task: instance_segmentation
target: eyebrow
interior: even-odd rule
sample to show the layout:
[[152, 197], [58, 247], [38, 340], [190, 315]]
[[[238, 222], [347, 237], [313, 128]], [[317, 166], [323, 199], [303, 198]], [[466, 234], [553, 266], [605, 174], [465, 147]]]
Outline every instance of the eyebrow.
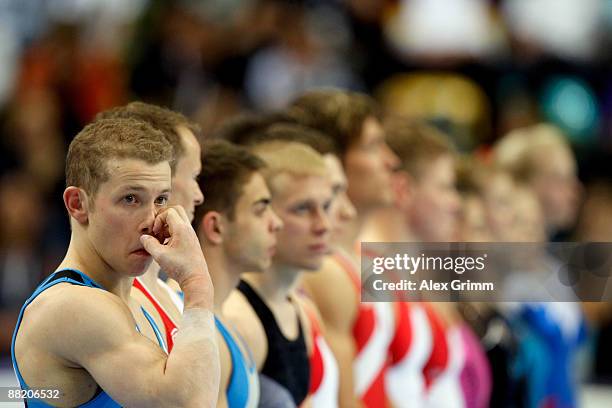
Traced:
[[[143, 191], [147, 191], [147, 189], [145, 187], [136, 185], [130, 185], [132, 186], [127, 186], [121, 189], [123, 191], [136, 191], [140, 192]], [[164, 194], [172, 192], [171, 191], [171, 189], [163, 189], [160, 194]]]

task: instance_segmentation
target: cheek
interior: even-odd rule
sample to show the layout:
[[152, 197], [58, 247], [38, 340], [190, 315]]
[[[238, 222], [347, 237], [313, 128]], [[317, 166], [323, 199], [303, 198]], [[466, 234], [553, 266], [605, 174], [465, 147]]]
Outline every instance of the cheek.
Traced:
[[92, 239], [95, 243], [94, 245], [99, 249], [100, 253], [116, 253], [124, 240], [125, 230], [127, 227], [124, 223], [120, 222], [120, 219], [115, 217], [106, 217], [103, 219], [98, 219], [93, 222], [94, 227]]
[[434, 214], [437, 212], [439, 205], [439, 198], [435, 196], [434, 192], [428, 189], [423, 189], [417, 192], [416, 191], [414, 198], [415, 206], [421, 214]]
[[308, 234], [308, 229], [303, 220], [297, 219], [293, 217], [287, 217], [283, 220], [284, 224], [283, 228], [279, 231], [277, 240], [280, 245], [290, 246], [292, 247], [299, 246], [300, 241]]
[[376, 169], [376, 163], [372, 160], [365, 154], [360, 153], [356, 153], [351, 157], [347, 158], [346, 167], [346, 172], [347, 178], [355, 180], [356, 181], [363, 182], [367, 179], [363, 179], [364, 176], [368, 176], [372, 171]]
[[185, 188], [185, 184], [179, 181], [173, 181], [172, 186], [172, 190], [169, 201], [171, 205], [179, 205], [183, 203], [183, 200]]

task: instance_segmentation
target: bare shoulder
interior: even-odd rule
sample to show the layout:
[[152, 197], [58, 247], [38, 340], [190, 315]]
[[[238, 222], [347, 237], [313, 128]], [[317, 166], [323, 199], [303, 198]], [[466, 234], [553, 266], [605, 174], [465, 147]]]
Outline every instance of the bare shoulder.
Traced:
[[309, 293], [305, 293], [299, 290], [293, 292], [293, 298], [297, 301], [301, 308], [307, 315], [312, 317], [319, 321], [321, 320], [321, 316], [317, 306], [313, 301]]
[[313, 335], [313, 324], [312, 320], [316, 319], [318, 324], [320, 321], [320, 316], [316, 309], [316, 307], [306, 294], [297, 291], [293, 291], [292, 296], [298, 307], [299, 318], [305, 334], [305, 342], [310, 356], [313, 347], [312, 343]]
[[359, 299], [353, 280], [349, 275], [350, 271], [346, 271], [333, 257], [326, 257], [320, 270], [315, 272], [303, 275], [302, 285], [316, 306], [324, 322], [328, 325], [335, 327], [340, 330], [350, 330], [356, 316]]
[[67, 284], [59, 284], [46, 290], [35, 299], [25, 310], [19, 332], [18, 341], [26, 338], [30, 346], [39, 347], [68, 360], [77, 360], [79, 354], [86, 346], [88, 350], [95, 350], [97, 344], [115, 339], [119, 342], [121, 333], [134, 332], [135, 324], [128, 308], [119, 297], [100, 289]]
[[223, 314], [229, 323], [230, 322], [242, 338], [243, 338], [253, 354], [257, 367], [261, 368], [266, 357], [268, 348], [266, 334], [263, 326], [257, 315], [244, 295], [239, 290], [234, 290], [230, 295], [223, 305]]

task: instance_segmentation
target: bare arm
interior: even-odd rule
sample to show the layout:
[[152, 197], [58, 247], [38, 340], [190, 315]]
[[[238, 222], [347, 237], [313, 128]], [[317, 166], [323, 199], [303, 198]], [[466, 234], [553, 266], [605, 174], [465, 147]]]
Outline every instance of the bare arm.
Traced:
[[[40, 339], [46, 343], [47, 350], [56, 356], [86, 370], [98, 385], [122, 406], [131, 407], [161, 406], [176, 407], [214, 406], [216, 398], [216, 389], [212, 398], [191, 378], [190, 371], [205, 371], [214, 375], [215, 361], [205, 361], [206, 357], [197, 359], [195, 363], [188, 362], [181, 368], [169, 364], [175, 353], [174, 349], [169, 357], [160, 349], [158, 345], [136, 331], [135, 323], [128, 308], [118, 297], [106, 292], [79, 287], [70, 289], [70, 307], [65, 299], [46, 306], [49, 315], [63, 313], [66, 318], [53, 322], [50, 318], [45, 326], [38, 327], [50, 335]], [[208, 342], [198, 342], [189, 347], [194, 352], [204, 352], [204, 356], [211, 355], [211, 350], [215, 345]], [[74, 316], [66, 316], [67, 310], [75, 310]], [[183, 347], [183, 354], [188, 350]], [[204, 366], [203, 370], [197, 366]]]
[[353, 380], [354, 373], [353, 364], [356, 352], [354, 340], [352, 334], [352, 329], [356, 316], [358, 303], [352, 283], [344, 270], [331, 258], [327, 258], [324, 263], [322, 269], [316, 273], [305, 275], [302, 283], [304, 288], [311, 298], [321, 315], [325, 328], [327, 342], [337, 361], [340, 374], [339, 405], [343, 407], [361, 407], [361, 403], [355, 392]]
[[167, 356], [154, 344], [134, 331], [133, 320], [121, 315], [130, 311], [120, 301], [108, 310], [96, 310], [100, 303], [91, 303], [91, 299], [83, 300], [85, 310], [95, 314], [95, 326], [82, 322], [76, 328], [75, 338], [89, 342], [87, 352], [81, 352], [82, 347], [64, 351], [68, 357], [84, 367], [101, 387], [122, 405], [140, 407], [158, 406], [179, 407], [190, 407], [215, 406], [219, 385], [219, 360], [213, 311], [213, 289], [208, 270], [197, 239], [182, 208], [173, 207], [159, 214], [155, 220], [153, 231], [157, 238], [143, 236], [141, 240], [145, 248], [168, 274], [179, 283], [185, 297], [185, 307], [172, 352]]

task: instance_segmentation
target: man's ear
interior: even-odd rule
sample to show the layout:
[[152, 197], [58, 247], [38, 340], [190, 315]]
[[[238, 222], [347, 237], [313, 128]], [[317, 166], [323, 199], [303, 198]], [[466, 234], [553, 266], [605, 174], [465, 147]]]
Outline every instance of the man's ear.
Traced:
[[90, 207], [89, 198], [83, 190], [75, 186], [71, 186], [66, 188], [63, 194], [63, 200], [70, 216], [75, 219], [79, 223], [85, 225], [88, 223], [88, 218]]
[[203, 235], [207, 241], [215, 245], [219, 245], [223, 243], [224, 234], [225, 230], [225, 220], [222, 214], [216, 211], [208, 211], [204, 216], [198, 228], [198, 235], [201, 236]]

